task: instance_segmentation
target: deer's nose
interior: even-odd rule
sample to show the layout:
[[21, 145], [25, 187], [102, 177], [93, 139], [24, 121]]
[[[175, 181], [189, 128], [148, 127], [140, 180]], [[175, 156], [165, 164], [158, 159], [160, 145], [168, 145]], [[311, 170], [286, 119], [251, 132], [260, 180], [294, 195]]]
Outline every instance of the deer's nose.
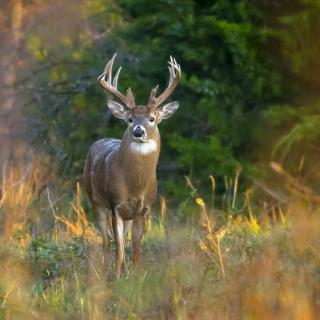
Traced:
[[142, 138], [144, 137], [146, 132], [145, 133], [145, 129], [142, 126], [138, 125], [133, 129], [133, 133], [134, 137], [138, 138]]

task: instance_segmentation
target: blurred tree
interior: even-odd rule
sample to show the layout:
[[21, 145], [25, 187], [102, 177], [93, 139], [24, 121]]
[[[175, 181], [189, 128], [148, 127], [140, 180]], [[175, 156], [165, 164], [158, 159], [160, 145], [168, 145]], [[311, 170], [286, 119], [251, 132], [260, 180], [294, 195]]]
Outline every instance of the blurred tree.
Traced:
[[[246, 172], [255, 172], [255, 162], [264, 149], [268, 150], [269, 140], [294, 129], [292, 122], [286, 126], [279, 122], [280, 117], [288, 112], [301, 125], [296, 109], [301, 92], [309, 96], [318, 89], [318, 79], [312, 71], [313, 67], [318, 65], [317, 56], [318, 42], [314, 43], [319, 20], [319, 5], [309, 0], [298, 0], [275, 3], [268, 1], [224, 0], [209, 1], [179, 0], [162, 0], [154, 2], [143, 0], [122, 0], [116, 1], [84, 0], [52, 3], [38, 13], [37, 20], [49, 15], [53, 18], [40, 29], [35, 29], [26, 36], [26, 49], [33, 58], [35, 68], [27, 81], [34, 102], [28, 105], [31, 124], [29, 136], [61, 164], [62, 172], [66, 174], [81, 174], [84, 158], [90, 143], [103, 136], [120, 136], [125, 126], [112, 118], [105, 105], [105, 93], [97, 85], [96, 78], [103, 68], [106, 61], [115, 51], [119, 52], [117, 63], [124, 66], [120, 79], [120, 90], [131, 86], [139, 103], [146, 103], [151, 88], [157, 83], [164, 89], [168, 77], [166, 62], [170, 54], [176, 57], [183, 69], [183, 79], [175, 94], [175, 99], [179, 100], [181, 107], [175, 117], [161, 124], [163, 144], [159, 172], [162, 179], [169, 179], [168, 190], [176, 190], [172, 181], [176, 175], [190, 174], [197, 178], [206, 178], [210, 173], [216, 176], [233, 175], [236, 166], [242, 166]], [[302, 141], [305, 136], [311, 137], [317, 130], [317, 119], [312, 119], [312, 126], [307, 119], [309, 135], [295, 131], [301, 137], [294, 141]], [[285, 137], [276, 145], [280, 148], [290, 140]], [[31, 25], [34, 18], [30, 17]]]
[[106, 111], [106, 105], [103, 90], [99, 90], [96, 79], [103, 66], [105, 60], [116, 49], [111, 49], [110, 33], [112, 28], [121, 22], [121, 18], [112, 2], [99, 0], [81, 1], [72, 0], [67, 2], [63, 1], [57, 1], [39, 8], [36, 16], [29, 16], [28, 24], [32, 27], [36, 23], [42, 22], [50, 15], [50, 19], [40, 28], [29, 28], [32, 30], [26, 36], [25, 48], [33, 60], [32, 72], [22, 82], [27, 83], [26, 90], [32, 98], [32, 102], [25, 108], [29, 123], [28, 138], [42, 150], [50, 154], [60, 165], [61, 173], [68, 175], [81, 175], [85, 155], [91, 142], [105, 135], [104, 131], [110, 118]]
[[2, 9], [0, 12], [0, 40], [2, 44], [0, 48], [1, 61], [0, 64], [0, 95], [1, 99], [0, 116], [0, 184], [1, 184], [3, 172], [11, 157], [13, 137], [10, 131], [13, 126], [13, 122], [17, 121], [18, 111], [15, 105], [18, 100], [15, 93], [14, 86], [16, 79], [19, 51], [21, 45], [22, 33], [21, 29], [23, 21], [23, 16], [24, 8], [22, 0], [12, 0], [2, 3]]
[[299, 175], [303, 182], [315, 187], [319, 191], [319, 166], [320, 149], [319, 145], [320, 131], [320, 104], [319, 95], [320, 83], [319, 79], [320, 67], [318, 56], [320, 51], [320, 2], [311, 0], [297, 0], [293, 1], [283, 1], [279, 3], [273, 3], [263, 2], [262, 8], [265, 12], [264, 19], [271, 31], [271, 36], [268, 43], [271, 48], [269, 56], [273, 59], [275, 67], [283, 75], [285, 90], [282, 95], [282, 102], [271, 106], [264, 112], [264, 124], [260, 133], [262, 140], [266, 140], [264, 132], [269, 132], [269, 144], [272, 157], [281, 163], [295, 175]]

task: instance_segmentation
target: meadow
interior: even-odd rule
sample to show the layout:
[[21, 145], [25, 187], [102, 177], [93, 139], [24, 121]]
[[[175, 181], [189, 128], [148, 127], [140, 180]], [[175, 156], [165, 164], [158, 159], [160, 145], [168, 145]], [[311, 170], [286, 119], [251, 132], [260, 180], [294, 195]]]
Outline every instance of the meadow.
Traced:
[[[0, 256], [2, 271], [0, 275], [1, 300], [0, 319], [317, 319], [320, 309], [320, 268], [319, 213], [318, 198], [308, 192], [278, 164], [272, 163], [273, 169], [283, 177], [288, 199], [287, 204], [272, 209], [257, 205], [253, 188], [242, 194], [236, 189], [242, 174], [237, 174], [225, 194], [229, 207], [224, 211], [215, 209], [215, 179], [211, 176], [210, 199], [204, 199], [187, 177], [185, 186], [191, 191], [187, 203], [190, 213], [186, 216], [181, 214], [181, 207], [170, 208], [170, 199], [160, 198], [149, 223], [143, 242], [143, 262], [135, 269], [129, 260], [129, 245], [126, 250], [127, 272], [118, 281], [113, 279], [111, 270], [108, 275], [102, 268], [101, 236], [90, 218], [90, 210], [80, 182], [73, 185], [56, 180], [56, 185], [42, 184], [40, 159], [35, 159], [28, 166], [21, 164], [8, 170], [3, 186], [0, 205], [3, 233]], [[244, 198], [241, 208], [237, 206], [240, 198]]]

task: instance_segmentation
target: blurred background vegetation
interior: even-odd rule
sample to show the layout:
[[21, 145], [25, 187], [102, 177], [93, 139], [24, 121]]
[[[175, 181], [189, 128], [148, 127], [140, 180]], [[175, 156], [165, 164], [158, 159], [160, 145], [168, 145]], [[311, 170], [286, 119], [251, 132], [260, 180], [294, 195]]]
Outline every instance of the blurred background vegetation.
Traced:
[[[151, 88], [158, 82], [163, 89], [168, 77], [166, 62], [170, 54], [176, 57], [183, 69], [183, 79], [173, 98], [179, 100], [181, 107], [175, 117], [161, 124], [162, 150], [159, 168], [160, 190], [177, 197], [182, 194], [183, 176], [188, 175], [200, 185], [208, 182], [209, 174], [216, 177], [233, 176], [237, 168], [250, 177], [266, 178], [270, 159], [279, 161], [297, 172], [301, 160], [313, 162], [319, 153], [317, 142], [320, 132], [319, 103], [318, 98], [320, 65], [318, 60], [319, 46], [320, 3], [310, 0], [278, 1], [246, 1], [242, 0], [200, 1], [161, 0], [156, 2], [121, 0], [117, 1], [95, 0], [47, 2], [39, 0], [1, 1], [1, 54], [3, 58], [0, 76], [2, 80], [1, 94], [4, 107], [1, 107], [2, 139], [8, 141], [24, 140], [50, 157], [62, 175], [69, 178], [81, 176], [86, 152], [91, 143], [102, 137], [121, 137], [125, 125], [111, 117], [107, 109], [105, 92], [98, 86], [96, 79], [113, 53], [118, 52], [118, 64], [124, 67], [120, 81], [120, 89], [132, 87], [139, 103], [145, 104]], [[7, 153], [8, 145], [7, 141], [1, 153]], [[218, 179], [218, 186], [223, 185], [223, 179]], [[308, 170], [308, 179], [315, 178]]]

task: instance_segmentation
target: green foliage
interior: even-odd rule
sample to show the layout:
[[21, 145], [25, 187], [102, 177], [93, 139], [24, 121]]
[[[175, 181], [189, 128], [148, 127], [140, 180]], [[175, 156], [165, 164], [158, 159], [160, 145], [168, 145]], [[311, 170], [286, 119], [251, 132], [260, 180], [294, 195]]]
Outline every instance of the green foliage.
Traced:
[[36, 265], [38, 270], [42, 272], [43, 276], [46, 278], [54, 278], [61, 275], [61, 274], [66, 275], [65, 270], [68, 270], [68, 266], [74, 262], [74, 261], [83, 259], [83, 254], [85, 251], [85, 247], [84, 243], [81, 238], [75, 238], [70, 241], [64, 242], [59, 243], [55, 241], [48, 241], [41, 239], [32, 242], [28, 250], [28, 254], [30, 261]]
[[281, 15], [279, 15], [278, 22], [281, 26], [281, 27], [276, 36], [280, 39], [282, 44], [281, 49], [283, 54], [284, 62], [289, 72], [303, 82], [306, 90], [315, 90], [320, 85], [318, 74], [320, 67], [318, 56], [319, 54], [320, 45], [318, 41], [320, 22], [319, 18], [320, 10], [320, 6], [319, 2], [310, 0], [296, 0], [291, 3], [290, 11], [284, 6], [280, 6]]
[[305, 143], [316, 143], [320, 135], [320, 115], [313, 115], [302, 118], [301, 122], [294, 125], [290, 132], [281, 137], [277, 143], [274, 148], [275, 152], [279, 150], [281, 147], [283, 148], [282, 153], [282, 158], [288, 155], [294, 145]]
[[[274, 67], [282, 73], [286, 89], [283, 93], [280, 104], [270, 106], [264, 114], [264, 123], [263, 130], [269, 133], [269, 148], [272, 152], [273, 157], [284, 162], [287, 167], [296, 171], [302, 158], [304, 159], [305, 171], [313, 170], [314, 163], [318, 162], [319, 152], [316, 146], [316, 142], [319, 137], [319, 100], [318, 96], [319, 86], [319, 76], [320, 68], [318, 56], [320, 46], [317, 40], [319, 36], [320, 7], [318, 1], [302, 0], [284, 1], [276, 5], [264, 5], [265, 13], [264, 20], [269, 24], [271, 32], [269, 44], [271, 49], [269, 57], [273, 60]], [[266, 140], [264, 134], [261, 141]]]
[[252, 157], [252, 153], [247, 152], [251, 139], [252, 130], [262, 111], [268, 103], [277, 97], [281, 91], [280, 77], [276, 70], [270, 71], [261, 48], [267, 33], [266, 28], [260, 26], [256, 21], [259, 17], [259, 9], [255, 4], [250, 5], [243, 1], [230, 2], [226, 1], [218, 1], [214, 4], [210, 3], [198, 3], [194, 1], [161, 1], [151, 5], [144, 1], [134, 2], [121, 0], [120, 4], [124, 11], [128, 13], [127, 22], [116, 36], [121, 39], [121, 43], [126, 50], [134, 53], [141, 61], [141, 67], [137, 71], [144, 82], [142, 86], [146, 95], [153, 84], [159, 81], [163, 88], [167, 75], [163, 66], [169, 54], [173, 54], [182, 65], [183, 80], [175, 95], [181, 106], [178, 115], [170, 119], [169, 130], [162, 129], [163, 138], [166, 157], [164, 161], [168, 161], [170, 148], [177, 153], [183, 172], [187, 174], [192, 168], [195, 175], [205, 176], [210, 173], [217, 175], [232, 174], [238, 162]]
[[108, 136], [120, 137], [125, 127], [107, 111], [105, 94], [97, 85], [96, 78], [101, 72], [106, 61], [117, 51], [119, 56], [116, 64], [124, 66], [120, 79], [120, 89], [124, 90], [131, 85], [138, 103], [145, 104], [151, 89], [158, 82], [164, 90], [168, 77], [166, 62], [171, 53], [181, 65], [183, 73], [182, 81], [171, 99], [179, 100], [180, 108], [175, 116], [161, 124], [162, 148], [159, 178], [174, 184], [183, 175], [190, 175], [194, 178], [206, 179], [209, 174], [219, 177], [226, 175], [232, 176], [236, 167], [241, 166], [245, 173], [256, 172], [255, 162], [259, 157], [260, 149], [271, 150], [270, 144], [277, 142], [274, 149], [278, 152], [283, 147], [283, 156], [293, 151], [292, 146], [314, 140], [318, 135], [318, 119], [316, 114], [308, 113], [302, 117], [299, 105], [306, 105], [304, 97], [313, 96], [319, 84], [317, 55], [319, 51], [318, 37], [320, 8], [316, 2], [304, 0], [285, 1], [276, 6], [272, 3], [240, 0], [233, 1], [223, 0], [201, 2], [176, 0], [170, 1], [120, 0], [115, 3], [108, 1], [96, 0], [83, 2], [81, 18], [87, 25], [76, 34], [71, 32], [55, 37], [55, 43], [46, 42], [43, 33], [32, 33], [26, 39], [26, 48], [34, 60], [36, 76], [29, 79], [32, 89], [32, 101], [27, 107], [33, 126], [28, 133], [30, 138], [52, 155], [65, 175], [81, 175], [85, 155], [91, 143], [100, 138]]
[[264, 114], [267, 126], [267, 130], [274, 130], [274, 135], [279, 138], [274, 139], [272, 150], [273, 157], [280, 160], [290, 171], [297, 172], [297, 168], [300, 166], [299, 172], [304, 167], [305, 176], [308, 180], [308, 184], [312, 183], [318, 191], [317, 177], [309, 173], [315, 169], [318, 160], [319, 152], [318, 143], [320, 135], [320, 122], [319, 109], [320, 105], [317, 99], [306, 105], [299, 106], [295, 108], [284, 105], [273, 106]]
[[[97, 87], [96, 79], [102, 68], [107, 55], [104, 45], [93, 48], [92, 35], [84, 29], [76, 35], [67, 33], [62, 35], [54, 45], [47, 43], [45, 49], [46, 59], [39, 59], [41, 49], [44, 44], [44, 35], [40, 33], [31, 35], [27, 38], [26, 47], [28, 51], [37, 62], [35, 69], [37, 76], [28, 79], [32, 87], [32, 99], [25, 109], [33, 128], [27, 132], [27, 136], [46, 152], [50, 154], [60, 165], [60, 169], [64, 175], [81, 174], [85, 155], [91, 143], [95, 140], [107, 135], [117, 135], [121, 130], [106, 111], [106, 100], [104, 92]], [[116, 26], [121, 21], [121, 17], [110, 1], [90, 1], [83, 4], [83, 17], [88, 25], [96, 32], [104, 32], [112, 26]], [[112, 43], [106, 46], [112, 47]], [[108, 49], [112, 52], [116, 50]]]

